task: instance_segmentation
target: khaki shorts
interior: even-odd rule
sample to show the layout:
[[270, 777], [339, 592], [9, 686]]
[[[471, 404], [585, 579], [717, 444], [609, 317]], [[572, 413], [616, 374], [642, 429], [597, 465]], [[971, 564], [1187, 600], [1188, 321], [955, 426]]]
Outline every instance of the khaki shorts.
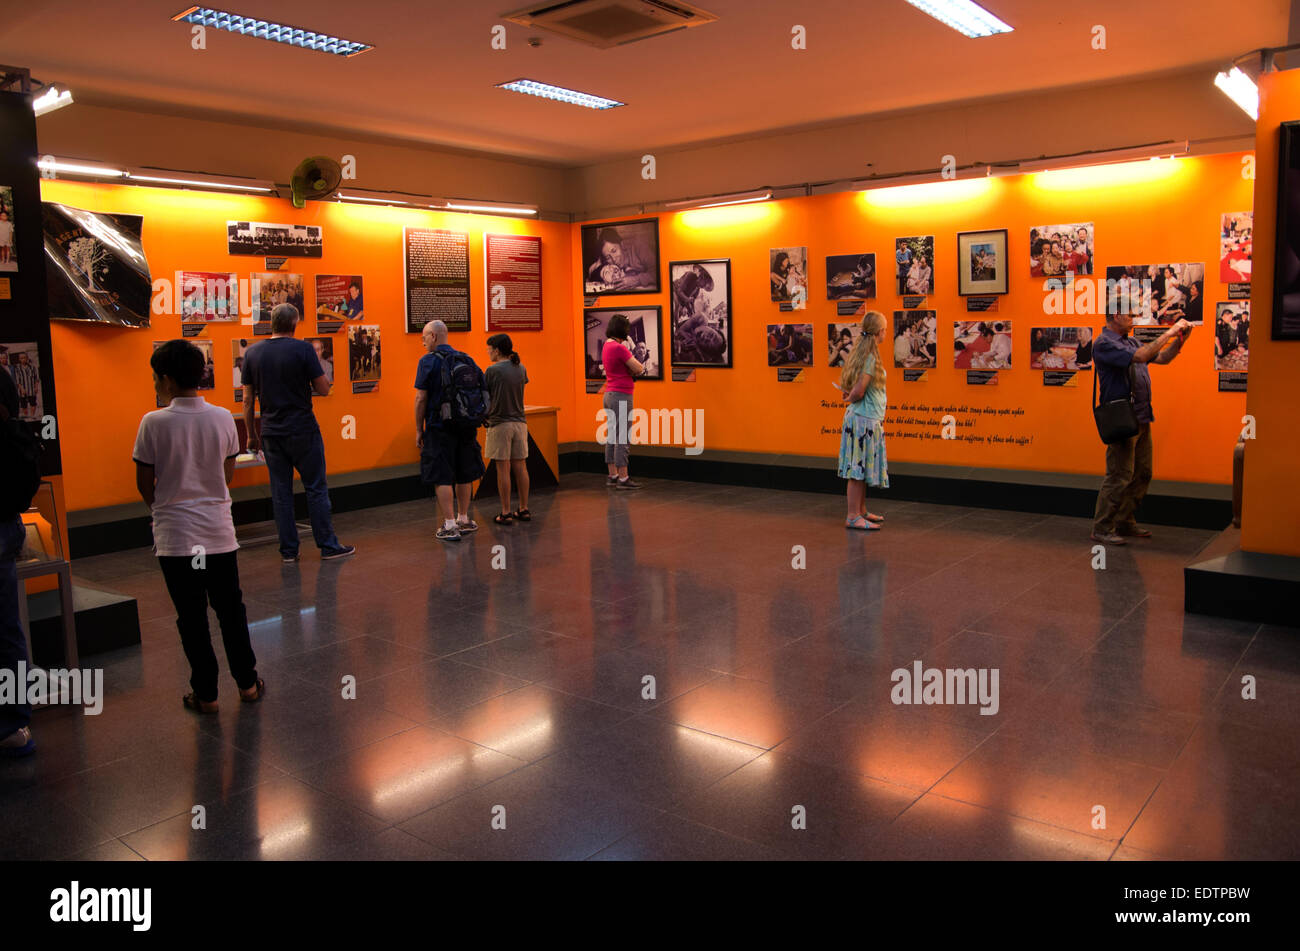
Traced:
[[492, 460], [517, 460], [526, 459], [528, 455], [528, 433], [526, 423], [515, 421], [494, 424], [486, 429], [485, 455]]

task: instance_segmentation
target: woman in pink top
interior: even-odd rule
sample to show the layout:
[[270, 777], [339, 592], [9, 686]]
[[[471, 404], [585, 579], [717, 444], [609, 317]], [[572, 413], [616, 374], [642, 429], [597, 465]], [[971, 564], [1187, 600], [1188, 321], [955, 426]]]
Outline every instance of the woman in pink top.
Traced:
[[643, 375], [646, 369], [632, 354], [627, 342], [631, 325], [625, 314], [612, 315], [606, 330], [607, 338], [602, 350], [602, 360], [606, 381], [603, 403], [606, 414], [605, 460], [608, 468], [608, 488], [633, 489], [641, 487], [631, 480], [628, 473], [629, 449], [629, 432], [635, 376]]

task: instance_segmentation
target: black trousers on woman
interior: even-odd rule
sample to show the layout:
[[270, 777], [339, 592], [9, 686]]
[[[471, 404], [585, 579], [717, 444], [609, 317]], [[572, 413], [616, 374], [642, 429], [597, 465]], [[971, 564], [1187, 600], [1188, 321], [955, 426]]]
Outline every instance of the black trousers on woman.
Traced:
[[228, 664], [232, 675], [241, 690], [252, 688], [257, 683], [256, 660], [252, 647], [239, 581], [236, 552], [205, 555], [205, 568], [196, 568], [191, 557], [158, 557], [169, 594], [177, 611], [177, 625], [184, 651], [192, 670], [190, 683], [199, 700], [213, 703], [218, 697], [218, 662], [212, 646], [207, 611], [210, 603], [218, 618]]

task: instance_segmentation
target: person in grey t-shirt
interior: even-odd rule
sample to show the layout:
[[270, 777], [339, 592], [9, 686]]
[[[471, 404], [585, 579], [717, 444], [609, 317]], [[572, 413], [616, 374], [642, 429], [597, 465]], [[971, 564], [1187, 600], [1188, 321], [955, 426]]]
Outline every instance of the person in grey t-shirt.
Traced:
[[[513, 520], [528, 521], [532, 518], [528, 508], [529, 478], [527, 470], [528, 436], [524, 408], [524, 385], [530, 381], [508, 334], [501, 333], [490, 337], [487, 342], [491, 364], [485, 371], [486, 386], [491, 397], [486, 425], [486, 457], [494, 461], [502, 510], [493, 520], [498, 524], [510, 524]], [[512, 483], [518, 487], [519, 508], [511, 512], [510, 503]]]

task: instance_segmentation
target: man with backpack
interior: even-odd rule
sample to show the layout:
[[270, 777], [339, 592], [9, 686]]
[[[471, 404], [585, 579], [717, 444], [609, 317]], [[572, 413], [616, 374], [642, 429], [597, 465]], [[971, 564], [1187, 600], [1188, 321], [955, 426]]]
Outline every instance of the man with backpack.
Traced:
[[421, 477], [425, 484], [434, 486], [442, 525], [435, 534], [439, 540], [456, 541], [479, 528], [468, 516], [472, 482], [484, 477], [485, 467], [475, 433], [487, 417], [489, 397], [483, 372], [468, 354], [456, 350], [447, 343], [448, 329], [444, 322], [435, 319], [423, 326], [423, 342], [427, 352], [418, 363], [415, 384], [417, 391], [415, 404], [416, 442], [421, 451]]
[[[29, 663], [24, 633], [20, 622], [19, 597], [26, 597], [17, 578], [17, 561], [27, 535], [20, 516], [28, 508], [40, 482], [40, 443], [19, 417], [19, 393], [9, 374], [0, 368], [0, 456], [4, 461], [0, 468], [0, 669], [9, 671], [17, 678], [19, 665]], [[31, 754], [35, 748], [30, 731], [31, 707], [23, 701], [0, 704], [0, 756], [13, 757]]]

